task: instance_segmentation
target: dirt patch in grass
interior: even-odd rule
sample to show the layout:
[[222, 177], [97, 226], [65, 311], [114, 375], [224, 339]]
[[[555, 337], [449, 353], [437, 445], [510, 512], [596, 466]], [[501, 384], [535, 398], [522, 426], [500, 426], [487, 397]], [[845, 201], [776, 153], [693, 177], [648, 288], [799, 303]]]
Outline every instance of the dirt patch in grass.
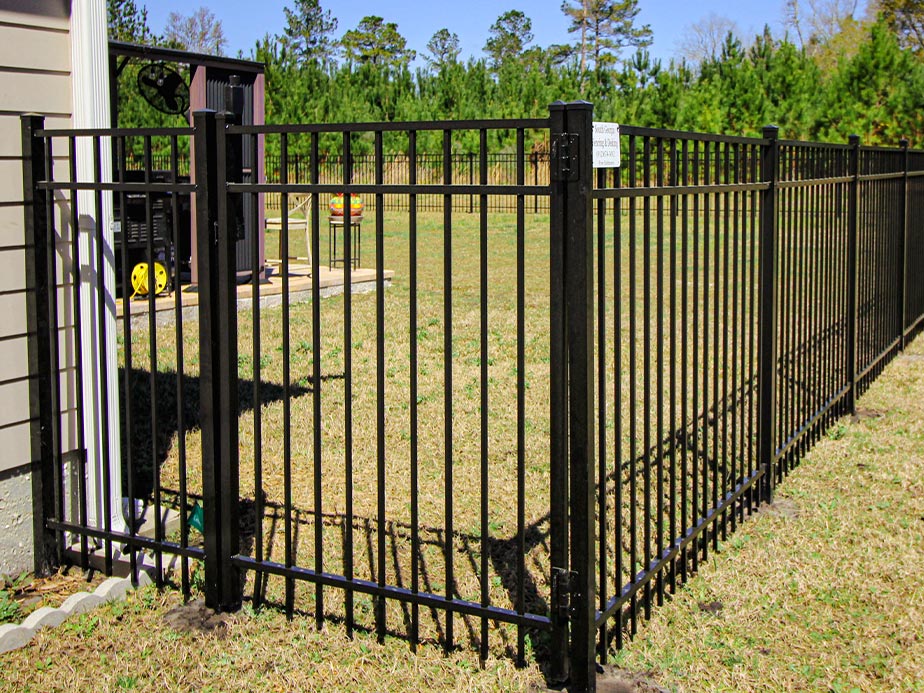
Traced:
[[793, 499], [785, 497], [776, 497], [772, 503], [762, 505], [759, 510], [760, 513], [779, 516], [785, 518], [795, 518], [799, 516], [799, 506]]
[[721, 601], [713, 601], [709, 602], [699, 602], [698, 606], [700, 611], [717, 616], [721, 614], [724, 607]]
[[[776, 502], [742, 526], [672, 601], [656, 611], [635, 640], [613, 656], [617, 665], [633, 671], [654, 671], [657, 682], [677, 691], [924, 691], [924, 434], [924, 370], [916, 358], [901, 358], [892, 363], [859, 401], [859, 411], [877, 413], [840, 421], [777, 489]], [[924, 339], [918, 338], [907, 350], [908, 356], [924, 356]], [[722, 603], [719, 616], [700, 605]]]
[[206, 607], [203, 599], [197, 599], [188, 603], [177, 606], [171, 609], [164, 615], [163, 623], [180, 633], [207, 633], [214, 632], [221, 636], [226, 635], [226, 621], [225, 616]]
[[856, 413], [852, 419], [855, 422], [862, 421], [866, 419], [872, 419], [881, 417], [884, 413], [878, 410], [865, 407], [859, 407], [858, 405]]

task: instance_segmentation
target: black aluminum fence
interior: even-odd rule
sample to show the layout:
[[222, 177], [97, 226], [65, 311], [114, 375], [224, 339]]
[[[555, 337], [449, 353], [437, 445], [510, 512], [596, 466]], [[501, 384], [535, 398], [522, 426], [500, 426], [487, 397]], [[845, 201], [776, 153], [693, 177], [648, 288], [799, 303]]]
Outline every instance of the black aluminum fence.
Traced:
[[[527, 391], [526, 380], [549, 381], [547, 271], [548, 229], [526, 221], [526, 198], [548, 195], [548, 187], [527, 184], [525, 142], [534, 130], [546, 131], [547, 120], [310, 127], [235, 127], [213, 114], [198, 114], [192, 129], [145, 131], [45, 131], [37, 121], [28, 136], [44, 158], [70, 151], [77, 173], [75, 142], [89, 138], [103, 162], [115, 151], [116, 171], [132, 171], [126, 140], [140, 137], [145, 148], [145, 180], [107, 182], [99, 165], [76, 183], [52, 179], [50, 167], [28, 171], [28, 187], [48, 205], [54, 194], [69, 193], [74, 216], [84, 209], [75, 191], [91, 193], [91, 210], [113, 204], [107, 196], [177, 199], [193, 192], [198, 270], [198, 321], [190, 322], [181, 291], [166, 312], [149, 290], [145, 310], [123, 290], [119, 321], [118, 382], [102, 380], [101, 387], [119, 393], [123, 487], [104, 479], [104, 497], [147, 498], [156, 517], [178, 510], [177, 532], [156, 522], [154, 536], [139, 534], [133, 503], [124, 529], [86, 517], [87, 495], [69, 502], [65, 478], [76, 473], [60, 449], [48, 459], [49, 485], [58, 495], [44, 512], [52, 562], [66, 559], [72, 537], [79, 537], [79, 560], [86, 564], [97, 541], [108, 571], [121, 546], [137, 572], [140, 550], [151, 550], [159, 582], [169, 579], [172, 556], [182, 557], [173, 573], [189, 595], [200, 562], [208, 604], [231, 609], [243, 599], [241, 575], [248, 574], [247, 595], [257, 603], [273, 602], [355, 626], [456, 645], [459, 619], [486, 657], [492, 644], [525, 659], [527, 633], [551, 630], [549, 551], [560, 551], [562, 530], [550, 517], [550, 460], [542, 442], [548, 399]], [[238, 319], [235, 223], [249, 198], [310, 195], [313, 245], [309, 302], [296, 303], [288, 259], [291, 236], [286, 218], [279, 233], [282, 290], [275, 308], [267, 308], [261, 267], [251, 266], [250, 299]], [[261, 140], [276, 139], [285, 162], [289, 139], [306, 136], [317, 147], [321, 132], [341, 133], [345, 152], [361, 133], [374, 138], [379, 153], [374, 183], [360, 183], [346, 165], [336, 180], [321, 182], [320, 165], [308, 170], [308, 182], [241, 183], [243, 153], [257, 153]], [[367, 199], [364, 234], [373, 236], [370, 270], [344, 274], [342, 297], [322, 302], [319, 265], [320, 216], [335, 191]], [[407, 182], [384, 185], [383, 140], [402, 136], [413, 163], [418, 137], [435, 134], [443, 144], [441, 177], [431, 182], [410, 163]], [[491, 184], [488, 134], [503, 129], [517, 144], [519, 169], [511, 183]], [[475, 185], [455, 181], [452, 141], [468, 130], [481, 138]], [[153, 146], [167, 138], [175, 150], [194, 149], [195, 186], [178, 182], [187, 171], [178, 160], [154, 163]], [[68, 266], [76, 298], [87, 268], [101, 276], [104, 258], [74, 257]], [[489, 200], [496, 196], [515, 200], [503, 227], [489, 216]], [[61, 230], [52, 215], [31, 220], [32, 233], [56, 239]], [[443, 201], [440, 214], [417, 212], [418, 197], [437, 196]], [[452, 198], [475, 195], [478, 215], [460, 214]], [[386, 198], [404, 198], [406, 212], [386, 216]], [[388, 267], [400, 267], [400, 286], [385, 291]], [[350, 219], [343, 228], [343, 256], [352, 257]], [[104, 421], [103, 437], [119, 436], [119, 422]], [[489, 278], [503, 277], [506, 292], [489, 290]], [[354, 298], [352, 285], [361, 281], [374, 291]], [[132, 263], [121, 263], [122, 286], [129, 286]], [[196, 505], [203, 511], [201, 537], [192, 520]], [[48, 305], [43, 311], [62, 322], [61, 309]], [[148, 211], [149, 241], [156, 223]], [[492, 621], [513, 629], [488, 629]], [[54, 266], [55, 253], [40, 253]]]
[[[153, 170], [158, 171], [171, 171], [175, 168], [178, 176], [188, 176], [191, 170], [190, 163], [190, 157], [187, 150], [178, 154], [175, 167], [170, 154], [159, 153], [155, 150], [149, 153], [150, 165]], [[126, 154], [124, 161], [126, 169], [134, 171], [144, 171], [146, 167], [144, 153], [140, 154], [130, 152]]]
[[[918, 151], [861, 147], [854, 137], [848, 146], [781, 141], [772, 127], [758, 140], [622, 127], [622, 168], [598, 173], [595, 192], [596, 367], [597, 555], [584, 558], [597, 569], [598, 608], [594, 616], [601, 656], [636, 630], [637, 617], [675, 588], [772, 490], [836, 417], [855, 410], [855, 399], [923, 324], [922, 279], [907, 271], [922, 260], [921, 186], [924, 159]], [[607, 244], [606, 226], [613, 227], [613, 246]]]
[[[164, 522], [154, 522], [151, 536], [139, 534], [141, 508], [129, 502], [121, 513], [122, 498], [147, 499], [161, 517], [172, 495], [174, 507], [187, 508], [194, 502], [187, 490], [187, 480], [201, 475], [188, 467], [185, 449], [189, 434], [198, 439], [199, 405], [196, 373], [187, 364], [200, 361], [196, 340], [183, 339], [198, 329], [184, 320], [181, 291], [172, 294], [174, 324], [168, 333], [156, 329], [154, 271], [147, 274], [147, 300], [132, 301], [128, 242], [119, 244], [120, 257], [113, 257], [113, 246], [105, 238], [107, 217], [129, 234], [133, 225], [148, 258], [158, 257], [155, 243], [168, 238], [176, 248], [184, 224], [180, 209], [196, 189], [184, 176], [179, 153], [181, 144], [187, 147], [195, 130], [189, 128], [138, 130], [45, 130], [41, 116], [23, 116], [25, 230], [35, 256], [26, 260], [35, 288], [28, 315], [35, 334], [29, 350], [37, 359], [33, 388], [42, 401], [37, 413], [35, 450], [42, 461], [42, 496], [36, 499], [36, 513], [46, 521], [36, 533], [36, 572], [66, 561], [69, 550], [77, 548], [77, 561], [85, 570], [98, 557], [106, 574], [111, 574], [115, 558], [128, 557], [133, 575], [139, 574], [139, 551], [152, 551], [158, 584], [164, 583], [164, 552], [177, 557], [184, 593], [190, 594], [190, 559], [204, 560], [207, 551], [191, 542], [187, 513], [181, 512], [179, 536], [167, 536]], [[145, 163], [143, 179], [127, 183], [129, 141], [142, 139]], [[171, 153], [167, 174], [155, 178], [152, 154], [152, 138], [167, 139]], [[179, 481], [168, 492], [163, 481], [169, 461], [176, 466], [168, 475]], [[96, 220], [80, 241], [81, 217]], [[178, 286], [177, 265], [168, 263], [170, 285]], [[175, 439], [177, 454], [168, 461], [169, 440]], [[135, 319], [114, 320], [120, 309], [123, 315], [142, 314]], [[88, 410], [98, 414], [93, 426], [86, 424]], [[115, 177], [103, 172], [114, 159]], [[120, 266], [121, 277], [110, 276], [112, 265]], [[121, 460], [112, 458], [113, 450], [121, 450]], [[67, 161], [64, 167], [53, 163], [57, 158]], [[81, 356], [89, 351], [95, 355], [89, 361]], [[74, 412], [70, 420], [58, 412]]]
[[[760, 165], [762, 141], [624, 127], [622, 168], [597, 172], [595, 199], [596, 312], [597, 474], [597, 527], [598, 611], [595, 617], [604, 654], [608, 644], [606, 623], [612, 618], [616, 646], [621, 646], [625, 621], [634, 634], [640, 607], [648, 617], [652, 606], [677, 587], [759, 501], [758, 484], [762, 473], [757, 457], [758, 267], [760, 196], [767, 188]], [[605, 244], [607, 227], [612, 228], [613, 246]]]
[[[72, 555], [85, 564], [99, 543], [107, 570], [123, 545], [136, 572], [140, 550], [150, 551], [161, 583], [172, 565], [187, 596], [200, 563], [207, 604], [230, 610], [246, 599], [374, 630], [453, 646], [460, 640], [522, 658], [533, 635], [555, 681], [569, 678], [575, 690], [593, 690], [595, 663], [628, 635], [758, 506], [836, 417], [855, 408], [855, 399], [924, 322], [924, 276], [914, 270], [924, 256], [924, 152], [782, 141], [772, 127], [760, 138], [726, 137], [622, 126], [620, 168], [592, 170], [590, 104], [554, 104], [547, 120], [238, 127], [221, 115], [199, 113], [191, 130], [52, 131], [25, 119], [27, 233], [35, 248], [37, 386], [47, 387], [38, 440], [45, 493], [35, 505], [45, 528], [36, 538], [43, 569]], [[88, 439], [67, 440], [56, 412], [66, 408], [55, 374], [63, 363], [52, 335], [59, 325], [86, 325], [67, 339], [106, 342], [107, 321], [81, 321], [79, 291], [89, 276], [104, 274], [105, 250], [95, 230], [89, 256], [77, 248], [76, 220], [66, 230], [54, 213], [63, 194], [73, 221], [87, 203], [100, 219], [111, 194], [145, 196], [149, 237], [153, 235], [152, 195], [195, 196], [199, 280], [199, 320], [189, 321], [177, 291], [169, 325], [154, 319], [152, 291], [144, 314], [119, 321], [118, 382], [101, 373], [98, 392], [119, 391], [120, 419], [103, 421], [103, 438], [121, 437], [122, 495], [147, 498], [159, 518], [168, 507], [179, 512], [178, 530], [141, 535], [130, 503], [126, 529], [87, 516]], [[260, 196], [309, 197], [312, 252], [311, 287], [297, 289], [289, 275], [290, 222], [281, 221], [282, 294], [272, 303], [254, 265], [247, 297], [238, 302], [235, 230]], [[371, 269], [343, 273], [343, 294], [321, 301], [320, 222], [330, 194], [363, 195], [373, 247]], [[160, 182], [106, 181], [100, 164], [111, 148], [125, 165], [126, 137], [147, 142], [147, 172], [154, 167], [150, 138], [167, 138], [174, 153]], [[279, 181], [245, 184], [241, 163], [271, 139], [281, 152]], [[517, 142], [512, 180], [491, 178], [492, 144], [504, 131]], [[533, 183], [525, 144], [530, 134], [549, 135], [548, 181]], [[481, 145], [471, 175], [459, 175], [453, 139], [475, 132]], [[371, 138], [375, 152], [368, 173], [348, 164], [355, 137]], [[340, 138], [340, 172], [322, 173], [322, 140]], [[432, 178], [417, 145], [441, 141], [440, 175]], [[176, 151], [194, 149], [195, 187], [184, 183]], [[293, 177], [288, 150], [296, 139], [312, 152]], [[50, 162], [63, 151], [71, 163], [68, 181], [52, 179]], [[389, 179], [385, 144], [402, 154], [403, 177]], [[77, 165], [79, 141], [92, 142], [89, 174]], [[526, 211], [535, 198], [548, 199], [549, 222]], [[100, 315], [113, 307], [101, 282], [94, 293]], [[71, 300], [58, 301], [53, 277], [64, 275]], [[352, 228], [341, 228], [344, 257], [351, 258]], [[124, 316], [142, 305], [121, 294]], [[440, 199], [438, 212], [420, 208], [426, 198]], [[116, 482], [103, 475], [104, 500]]]
[[[228, 183], [229, 196], [278, 195], [285, 209], [290, 195], [309, 195], [313, 262], [310, 310], [294, 307], [288, 284], [289, 225], [284, 219], [279, 237], [283, 279], [281, 313], [283, 406], [279, 422], [254, 417], [252, 435], [256, 441], [281, 436], [281, 456], [270, 463], [259, 445], [243, 459], [256, 502], [256, 517], [263, 517], [265, 489], [281, 484], [284, 523], [277, 551], [269, 548], [275, 537], [258, 522], [251, 556], [231, 550], [230, 568], [254, 573], [254, 601], [261, 601], [266, 575], [283, 577], [285, 609], [295, 610], [297, 582], [310, 584], [319, 625], [330, 612], [342, 615], [348, 631], [360, 624], [380, 634], [402, 629], [415, 646], [424, 632], [454, 648], [456, 615], [471, 617], [480, 627], [465, 623], [486, 658], [490, 642], [489, 621], [515, 625], [511, 648], [523, 659], [527, 627], [546, 631], [553, 623], [546, 601], [549, 553], [556, 550], [562, 530], [549, 516], [549, 486], [527, 499], [528, 466], [550, 470], [542, 445], [527, 450], [526, 339], [547, 333], [549, 304], [526, 305], [526, 257], [547, 249], [547, 234], [526, 239], [526, 195], [547, 195], [549, 189], [525, 184], [525, 132], [548, 127], [546, 120], [354, 125], [229, 127], [227, 136], [256, 152], [260, 138], [275, 139], [281, 152], [279, 181], [255, 185]], [[320, 301], [319, 222], [331, 193], [345, 193], [344, 209], [358, 193], [365, 199], [374, 237], [374, 270], [365, 280], [375, 291], [370, 301], [352, 297], [352, 287], [360, 275], [344, 272], [343, 300], [332, 310]], [[259, 403], [266, 335], [259, 282], [254, 278], [248, 326], [237, 338], [227, 336], [253, 363], [254, 401]], [[488, 133], [508, 130], [517, 142], [517, 169], [513, 180], [498, 184], [490, 179]], [[467, 131], [479, 133], [478, 178], [457, 182], [452, 140]], [[301, 366], [311, 390], [299, 399], [292, 390], [293, 370], [300, 368], [289, 338], [297, 321], [304, 327], [303, 350], [313, 356]], [[300, 182], [289, 180], [288, 142], [295, 137], [309, 138], [313, 154]], [[323, 133], [340, 133], [344, 152], [339, 172], [322, 172], [319, 140]], [[352, 142], [360, 135], [372, 136], [376, 152], [374, 169], [365, 172], [349, 165]], [[444, 144], [438, 173], [416, 152], [418, 137], [436, 132]], [[502, 229], [489, 224], [489, 195], [514, 200], [515, 217]], [[405, 177], [389, 181], [395, 159], [382, 154], [385, 135], [406, 144]], [[478, 224], [457, 222], [454, 194], [475, 197]], [[407, 268], [400, 292], [386, 289], [386, 269], [394, 264]], [[440, 198], [440, 217], [421, 219], [420, 197]], [[493, 294], [489, 274], [513, 276], [510, 294]], [[294, 518], [300, 506], [308, 516], [304, 531], [311, 535], [299, 545]], [[347, 215], [342, 233], [344, 257], [351, 258], [353, 237]], [[517, 489], [511, 496], [499, 494], [500, 477]], [[548, 533], [548, 546], [528, 536], [541, 528]], [[513, 348], [503, 349], [495, 336], [504, 332]], [[313, 487], [298, 490], [297, 478], [311, 478]], [[325, 417], [338, 420], [336, 433], [325, 429]], [[548, 378], [547, 366], [540, 366], [530, 377]], [[421, 607], [443, 613], [435, 622]], [[388, 209], [405, 209], [404, 214], [385, 216]], [[365, 614], [358, 601], [373, 599]]]

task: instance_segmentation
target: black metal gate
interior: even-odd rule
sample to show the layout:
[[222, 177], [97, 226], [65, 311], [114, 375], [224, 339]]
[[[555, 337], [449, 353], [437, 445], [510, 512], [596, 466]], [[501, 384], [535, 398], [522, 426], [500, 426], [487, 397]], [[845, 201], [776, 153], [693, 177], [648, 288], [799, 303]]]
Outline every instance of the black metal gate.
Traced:
[[[281, 576], [285, 609], [296, 609], [298, 583], [307, 583], [318, 623], [334, 612], [349, 629], [371, 627], [382, 637], [402, 622], [413, 645], [422, 637], [421, 610], [440, 613], [429, 625], [427, 637], [454, 648], [456, 615], [475, 618], [481, 629], [469, 632], [487, 658], [490, 621], [514, 625], [517, 657], [524, 657], [526, 629], [549, 630], [553, 621], [547, 607], [548, 567], [537, 573], [526, 565], [528, 556], [547, 566], [533, 533], [544, 532], [554, 548], [562, 532], [548, 512], [548, 475], [538, 504], [527, 502], [527, 463], [539, 463], [548, 472], [547, 450], [540, 461], [526, 451], [526, 321], [535, 335], [547, 334], [548, 308], [526, 312], [526, 254], [528, 244], [548, 243], [547, 238], [527, 238], [524, 197], [548, 192], [524, 184], [526, 134], [549, 127], [545, 120], [381, 124], [341, 126], [223, 126], [218, 115], [218, 151], [256, 151], [260, 145], [279, 148], [282, 174], [280, 183], [244, 184], [231, 165], [215, 177], [216, 216], [200, 222], [229, 229], [234, 200], [277, 193], [285, 210], [292, 195], [310, 195], [310, 280], [308, 305], [294, 302], [293, 223], [283, 215], [279, 237], [281, 304], [268, 320], [259, 273], [253, 272], [246, 326], [239, 331], [233, 276], [220, 274], [216, 290], [223, 299], [210, 343], [231, 350], [217, 355], [222, 380], [233, 382], [241, 359], [249, 360], [253, 371], [253, 440], [279, 438], [278, 459], [269, 460], [263, 445], [253, 444], [250, 459], [240, 459], [237, 425], [215, 431], [215, 452], [204, 449], [204, 459], [215, 459], [215, 468], [206, 473], [206, 497], [238, 498], [238, 484], [252, 485], [255, 517], [267, 516], [267, 488], [282, 489], [279, 532], [257, 521], [251, 553], [242, 552], [234, 541], [214, 549], [223, 557], [206, 580], [214, 606], [231, 609], [241, 600], [239, 572], [252, 573], [255, 602], [263, 600], [267, 576]], [[341, 233], [343, 258], [354, 258], [354, 242], [372, 232], [374, 269], [344, 272], [341, 299], [322, 302], [322, 238]], [[373, 183], [354, 183], [346, 166], [339, 184], [318, 183], [321, 142], [336, 144], [347, 161], [352, 147], [371, 143], [377, 161]], [[413, 163], [423, 143], [443, 153], [443, 180], [420, 185], [412, 163], [406, 184], [384, 185], [384, 148], [401, 147]], [[491, 184], [486, 159], [496, 131], [508, 131], [515, 140], [520, 167], [516, 184]], [[282, 407], [273, 425], [260, 413], [269, 364], [265, 359], [268, 336], [279, 334]], [[481, 161], [479, 181], [474, 186], [454, 182], [452, 165], [454, 138], [477, 136]], [[514, 295], [491, 296], [489, 245], [506, 246], [501, 270], [515, 275]], [[325, 205], [331, 194], [344, 194], [343, 209], [352, 209], [355, 196], [364, 196], [364, 217], [345, 215], [342, 225], [329, 232]], [[310, 149], [310, 183], [289, 183], [286, 178], [288, 151], [296, 145]], [[490, 227], [487, 204], [489, 195], [515, 196], [518, 210], [502, 227]], [[462, 224], [453, 211], [452, 195], [476, 195], [479, 222]], [[441, 219], [422, 219], [416, 208], [417, 195], [441, 195], [445, 203]], [[510, 349], [500, 345], [491, 312], [515, 332]], [[408, 213], [386, 216], [385, 196], [406, 196]], [[217, 238], [215, 267], [234, 249], [234, 238], [225, 233]], [[391, 288], [390, 261], [407, 267], [406, 286]], [[498, 476], [514, 486], [508, 503], [499, 503]], [[503, 438], [496, 432], [498, 416], [510, 427]], [[336, 420], [337, 432], [325, 430], [325, 415]], [[208, 132], [213, 115], [201, 114], [202, 130]], [[372, 291], [374, 301], [354, 294], [357, 288]], [[510, 390], [491, 385], [492, 371]], [[310, 478], [310, 488], [300, 488], [298, 479]]]
[[[199, 111], [191, 129], [46, 131], [38, 118], [23, 118], [24, 184], [38, 418], [37, 571], [72, 557], [87, 567], [97, 544], [107, 573], [121, 551], [137, 575], [142, 550], [150, 553], [159, 583], [176, 573], [187, 596], [198, 581], [210, 607], [235, 610], [245, 598], [345, 624], [454, 648], [461, 639], [476, 645], [485, 659], [493, 647], [525, 659], [528, 641], [548, 658], [550, 678], [593, 691], [596, 662], [691, 573], [771, 491], [836, 415], [854, 409], [856, 395], [924, 323], [924, 280], [908, 270], [924, 249], [924, 154], [917, 152], [781, 141], [772, 127], [755, 139], [622, 126], [622, 166], [594, 170], [592, 105], [553, 103], [548, 119], [325, 125], [238, 126], [230, 115]], [[194, 301], [171, 263], [172, 296], [158, 298], [150, 271], [143, 303], [131, 299], [128, 261], [117, 296], [105, 228], [96, 223], [85, 248], [79, 232], [82, 208], [101, 220], [112, 195], [144, 197], [149, 257], [154, 260], [152, 195], [171, 209], [174, 242], [187, 195], [195, 210], [200, 274]], [[99, 353], [94, 386], [102, 404], [117, 391], [118, 417], [101, 416], [101, 440], [121, 440], [121, 466], [84, 431], [84, 341], [107, 345], [118, 327], [118, 354]], [[282, 262], [269, 277], [258, 264], [260, 237], [250, 235], [250, 280], [242, 287], [237, 257], [240, 228], [257, 226], [260, 195], [279, 196], [280, 232], [266, 235]], [[132, 150], [147, 161], [168, 151], [172, 169], [158, 180], [126, 181], [124, 161]], [[269, 151], [279, 158], [279, 182], [253, 182], [243, 168]], [[531, 141], [549, 144], [549, 181], [527, 180]], [[488, 162], [505, 146], [516, 163], [515, 182], [496, 176]], [[374, 164], [370, 180], [353, 178], [352, 152], [369, 150]], [[362, 197], [362, 212], [331, 220], [326, 200], [337, 193], [348, 211]], [[320, 163], [335, 155], [344, 163], [340, 181], [321, 183]], [[476, 150], [460, 182], [454, 153], [461, 142]], [[149, 510], [127, 502], [123, 528], [112, 505], [122, 497], [149, 499]], [[418, 179], [420, 160], [442, 162], [441, 179]], [[192, 151], [195, 186], [181, 181], [178, 161]], [[307, 178], [288, 181], [290, 151], [307, 167]], [[407, 179], [394, 184], [385, 167], [397, 152]], [[526, 214], [525, 203], [548, 196], [549, 215]], [[439, 213], [417, 209], [421, 197], [443, 199]], [[64, 151], [69, 175], [55, 179], [53, 162]], [[78, 166], [79, 142], [89, 143], [90, 168]], [[147, 534], [136, 521], [151, 510], [157, 519]], [[286, 215], [297, 196], [308, 217]], [[117, 174], [103, 175], [110, 152]]]

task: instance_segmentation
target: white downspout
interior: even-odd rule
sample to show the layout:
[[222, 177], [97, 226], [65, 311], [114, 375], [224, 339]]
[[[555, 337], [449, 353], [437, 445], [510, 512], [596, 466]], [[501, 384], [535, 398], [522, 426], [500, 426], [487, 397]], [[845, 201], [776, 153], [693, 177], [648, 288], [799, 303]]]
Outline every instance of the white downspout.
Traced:
[[[82, 398], [84, 409], [83, 423], [87, 448], [87, 497], [89, 523], [104, 528], [103, 448], [108, 445], [110, 486], [109, 493], [111, 530], [128, 531], [122, 510], [122, 486], [120, 441], [119, 390], [116, 345], [116, 317], [115, 262], [112, 223], [112, 192], [103, 192], [102, 218], [96, 219], [94, 191], [79, 191], [79, 263], [81, 275], [80, 302], [83, 330], [83, 348], [80, 356], [84, 375]], [[73, 124], [75, 128], [111, 128], [109, 100], [109, 66], [106, 3], [102, 0], [71, 0], [71, 30]], [[92, 138], [77, 138], [77, 174], [79, 182], [94, 180]], [[101, 140], [102, 181], [112, 181], [111, 140], [103, 136]], [[102, 280], [105, 293], [105, 307], [101, 316], [98, 307], [99, 276], [96, 257], [100, 238], [103, 245], [103, 263]], [[105, 372], [108, 385], [108, 399], [103, 401], [101, 386], [101, 371]], [[102, 410], [108, 410], [109, 432], [102, 431]], [[100, 343], [100, 326], [105, 327], [105, 343]]]

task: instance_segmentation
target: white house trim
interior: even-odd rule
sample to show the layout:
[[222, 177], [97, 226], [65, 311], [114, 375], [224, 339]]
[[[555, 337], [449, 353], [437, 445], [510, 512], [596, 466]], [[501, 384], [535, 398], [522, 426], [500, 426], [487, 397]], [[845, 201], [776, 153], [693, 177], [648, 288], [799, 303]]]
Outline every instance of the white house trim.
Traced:
[[[88, 471], [87, 486], [89, 520], [100, 527], [104, 526], [103, 449], [108, 446], [110, 465], [110, 518], [112, 531], [127, 531], [122, 509], [118, 392], [118, 372], [116, 356], [116, 313], [115, 264], [112, 219], [112, 193], [103, 193], [102, 218], [96, 219], [95, 199], [93, 191], [79, 191], [78, 196], [79, 220], [79, 254], [81, 273], [80, 303], [82, 320], [85, 326], [82, 352], [84, 421]], [[71, 0], [71, 32], [73, 123], [74, 128], [107, 128], [111, 126], [109, 103], [109, 67], [106, 4], [103, 0]], [[93, 180], [93, 138], [77, 138], [77, 177], [83, 181]], [[94, 240], [100, 229], [104, 256], [102, 278], [105, 291], [105, 308], [101, 316], [98, 309], [99, 274], [97, 270], [97, 247]], [[112, 181], [111, 144], [107, 137], [101, 139], [102, 181]], [[101, 353], [105, 355], [103, 365], [108, 385], [108, 396], [104, 402], [101, 386]], [[108, 409], [109, 433], [105, 436], [101, 425], [102, 408]], [[100, 344], [97, 326], [101, 324], [105, 329], [105, 344]]]

